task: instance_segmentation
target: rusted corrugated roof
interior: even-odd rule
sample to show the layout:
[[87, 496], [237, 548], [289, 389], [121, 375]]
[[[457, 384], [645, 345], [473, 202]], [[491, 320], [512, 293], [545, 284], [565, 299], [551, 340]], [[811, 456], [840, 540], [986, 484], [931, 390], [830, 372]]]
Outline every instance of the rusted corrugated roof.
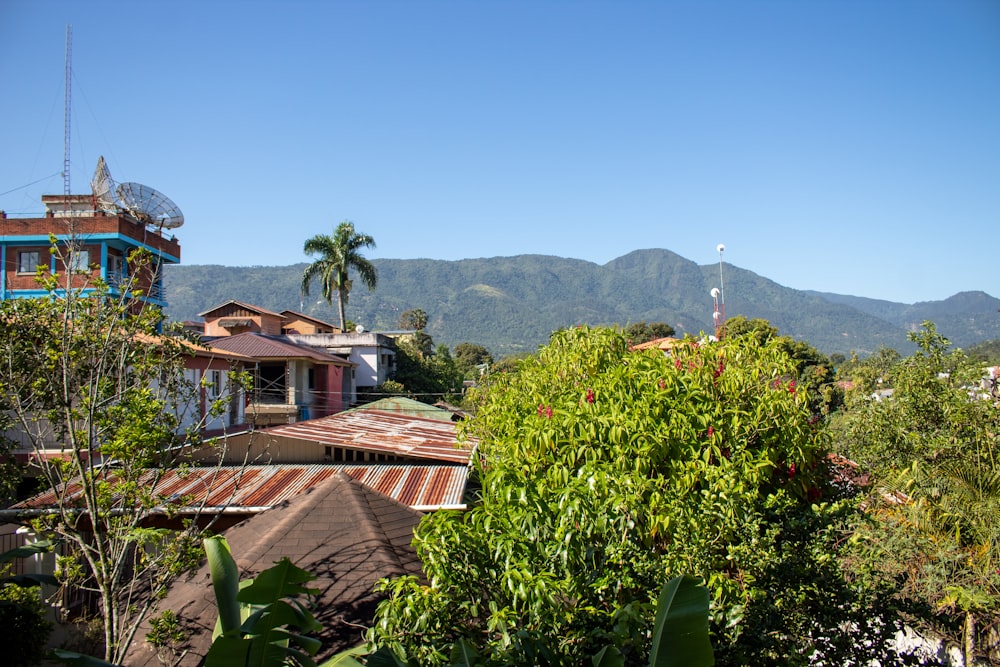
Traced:
[[470, 458], [474, 442], [458, 442], [454, 422], [410, 416], [397, 413], [362, 409], [338, 413], [327, 417], [272, 427], [264, 430], [269, 435], [313, 442], [320, 444], [399, 456], [467, 464]]
[[[236, 512], [261, 511], [279, 504], [341, 472], [370, 488], [414, 509], [425, 511], [444, 508], [461, 508], [469, 469], [458, 465], [337, 464], [320, 464], [304, 465], [275, 464], [250, 466], [198, 467], [181, 471], [174, 469], [164, 470], [154, 489], [154, 495], [171, 499], [175, 510], [182, 511], [204, 506], [208, 512]], [[10, 514], [53, 507], [58, 499], [50, 489], [14, 505], [0, 514]], [[73, 497], [64, 499], [64, 505], [73, 505]], [[70, 486], [74, 493], [80, 493], [78, 486]], [[150, 484], [155, 475], [152, 470], [149, 475]]]
[[211, 340], [206, 344], [213, 349], [226, 350], [258, 359], [299, 359], [303, 358], [318, 362], [346, 366], [354, 365], [351, 362], [309, 346], [297, 344], [278, 338], [254, 332], [245, 332], [232, 336], [227, 336]]

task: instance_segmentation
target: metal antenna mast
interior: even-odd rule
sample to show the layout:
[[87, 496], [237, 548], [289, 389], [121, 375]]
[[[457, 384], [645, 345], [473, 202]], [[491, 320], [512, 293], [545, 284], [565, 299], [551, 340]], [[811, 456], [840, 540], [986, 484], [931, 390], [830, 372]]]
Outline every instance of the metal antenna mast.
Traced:
[[66, 25], [65, 70], [65, 98], [64, 121], [64, 167], [63, 171], [64, 195], [71, 195], [70, 172], [71, 128], [71, 110], [72, 68], [71, 64], [72, 54], [72, 25]]
[[720, 243], [717, 247], [719, 258], [720, 288], [711, 290], [712, 295], [715, 300], [715, 307], [713, 317], [716, 333], [716, 338], [720, 340], [725, 336], [725, 302], [724, 291], [723, 268], [723, 253], [725, 249], [725, 245]]

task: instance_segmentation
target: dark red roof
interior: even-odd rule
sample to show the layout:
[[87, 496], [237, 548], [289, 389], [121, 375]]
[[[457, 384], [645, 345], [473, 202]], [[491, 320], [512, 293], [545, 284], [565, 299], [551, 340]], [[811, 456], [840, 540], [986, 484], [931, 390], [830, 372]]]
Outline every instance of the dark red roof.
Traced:
[[254, 332], [246, 332], [235, 335], [217, 338], [207, 342], [208, 346], [214, 349], [224, 350], [255, 358], [259, 360], [294, 359], [308, 359], [318, 363], [322, 363], [349, 366], [354, 364], [342, 358], [303, 344], [297, 344], [276, 336], [271, 336]]
[[[155, 485], [153, 492], [158, 497], [185, 499], [185, 505], [174, 504], [172, 510], [184, 513], [190, 508], [200, 508], [209, 513], [246, 514], [263, 511], [280, 504], [342, 473], [378, 492], [415, 509], [464, 508], [463, 499], [469, 468], [461, 465], [424, 465], [351, 463], [341, 464], [325, 463], [305, 465], [280, 464], [189, 468], [148, 471], [145, 484]], [[0, 516], [30, 515], [54, 506], [59, 499], [52, 490], [47, 490], [0, 511]], [[71, 483], [63, 495], [65, 505], [73, 505], [82, 491], [78, 484]], [[113, 474], [109, 481], [115, 483]]]

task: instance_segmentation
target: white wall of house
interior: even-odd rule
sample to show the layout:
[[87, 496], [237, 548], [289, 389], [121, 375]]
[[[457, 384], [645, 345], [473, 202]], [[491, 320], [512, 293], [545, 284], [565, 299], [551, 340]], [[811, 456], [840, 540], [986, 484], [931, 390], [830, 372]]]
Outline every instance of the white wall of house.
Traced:
[[386, 336], [373, 332], [358, 333], [326, 334], [288, 334], [288, 338], [293, 341], [322, 349], [330, 353], [345, 356], [355, 364], [354, 387], [376, 387], [392, 377], [395, 371], [395, 350], [390, 339]]

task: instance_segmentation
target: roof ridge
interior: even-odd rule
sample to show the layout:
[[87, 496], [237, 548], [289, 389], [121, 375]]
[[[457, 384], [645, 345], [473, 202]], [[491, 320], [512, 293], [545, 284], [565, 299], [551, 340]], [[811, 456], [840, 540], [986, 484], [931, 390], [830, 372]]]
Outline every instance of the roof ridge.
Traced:
[[241, 570], [249, 570], [250, 566], [259, 560], [274, 542], [273, 538], [288, 532], [288, 526], [298, 525], [303, 517], [309, 514], [329, 491], [326, 487], [333, 488], [343, 482], [342, 476], [349, 478], [340, 471], [323, 482], [307, 489], [296, 496], [292, 497], [255, 516], [262, 516], [271, 512], [282, 511], [287, 513], [268, 530], [260, 535], [252, 548], [240, 555], [234, 557]]

